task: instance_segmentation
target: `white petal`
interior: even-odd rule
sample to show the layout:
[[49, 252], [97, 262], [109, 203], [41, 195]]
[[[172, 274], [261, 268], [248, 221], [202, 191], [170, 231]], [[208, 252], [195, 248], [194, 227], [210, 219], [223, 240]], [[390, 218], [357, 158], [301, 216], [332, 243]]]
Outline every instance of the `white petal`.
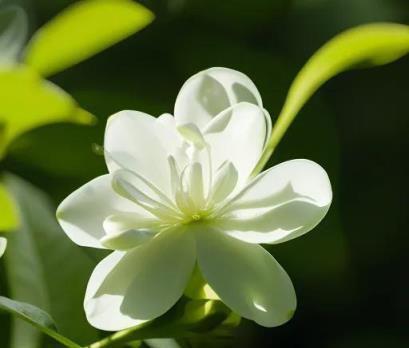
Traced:
[[196, 209], [201, 209], [205, 204], [205, 198], [203, 176], [203, 172], [202, 167], [200, 163], [194, 162], [186, 167], [181, 178], [182, 180], [182, 190], [188, 195], [192, 202], [195, 208], [191, 207], [191, 208]]
[[135, 111], [122, 111], [109, 118], [107, 125], [105, 134], [104, 147], [109, 155], [106, 158], [108, 168], [111, 173], [120, 167], [134, 171], [150, 181], [166, 194], [170, 195], [170, 171], [167, 158], [170, 154], [175, 155], [176, 149], [179, 145], [176, 131], [171, 115], [165, 115], [158, 119], [144, 113]]
[[147, 242], [155, 236], [156, 232], [151, 230], [145, 229], [141, 229], [137, 230], [129, 230], [125, 231], [115, 234], [111, 234], [107, 235], [101, 239], [101, 244], [105, 247], [114, 250], [129, 250], [135, 248], [135, 247]]
[[296, 307], [296, 295], [290, 279], [286, 273], [273, 257], [264, 249], [260, 246], [246, 243], [228, 236], [216, 230], [204, 230], [197, 233], [198, 263], [204, 277], [212, 288], [226, 305], [243, 317], [254, 321], [261, 325], [271, 327], [280, 325], [291, 319]]
[[174, 219], [178, 213], [172, 201], [154, 187], [153, 187], [149, 181], [142, 180], [137, 174], [131, 171], [123, 169], [117, 169], [113, 175], [112, 186], [115, 191], [121, 196], [133, 202], [146, 211], [160, 219]]
[[6, 249], [7, 245], [7, 239], [3, 237], [0, 237], [0, 258], [3, 255]]
[[223, 201], [226, 198], [232, 193], [237, 183], [238, 177], [238, 173], [234, 165], [230, 162], [226, 161], [217, 171], [215, 176], [210, 195], [209, 200], [216, 203]]
[[104, 220], [109, 216], [116, 213], [125, 212], [136, 212], [137, 206], [116, 194], [111, 187], [111, 175], [103, 175], [82, 186], [67, 197], [60, 205], [57, 210], [57, 218], [64, 231], [72, 241], [79, 245], [98, 248], [103, 248], [99, 240], [105, 235], [103, 227]]
[[109, 249], [118, 250], [129, 250], [153, 238], [159, 230], [159, 221], [154, 219], [145, 217], [135, 213], [121, 213], [119, 214], [115, 214], [108, 217], [104, 220], [103, 226], [107, 235], [101, 239], [101, 244]]
[[184, 139], [185, 139], [191, 143], [198, 149], [202, 149], [206, 147], [206, 143], [201, 132], [194, 123], [189, 123], [189, 124], [185, 124], [177, 127], [178, 131]]
[[125, 329], [160, 316], [172, 307], [182, 295], [195, 264], [195, 254], [194, 241], [191, 234], [173, 230], [160, 233], [150, 241], [128, 252], [115, 251], [99, 263], [93, 272], [89, 281], [84, 302], [84, 306], [88, 321], [95, 327], [103, 330], [114, 331]]
[[247, 102], [262, 106], [262, 101], [259, 93], [253, 82], [245, 75], [237, 71], [226, 68], [217, 67], [202, 71], [188, 79], [182, 87], [177, 97], [175, 105], [175, 117], [178, 124], [181, 125], [188, 123], [192, 123], [201, 129], [215, 116], [227, 108], [240, 102]]
[[314, 162], [307, 160], [299, 159], [285, 162], [271, 168], [257, 176], [246, 188], [235, 197], [228, 208], [231, 215], [227, 215], [221, 227], [229, 234], [242, 240], [252, 243], [280, 243], [297, 237], [313, 229], [323, 218], [327, 212], [331, 203], [332, 197], [331, 185], [327, 174], [323, 168]]
[[238, 187], [242, 186], [247, 180], [258, 161], [263, 151], [265, 140], [267, 127], [264, 114], [264, 110], [253, 104], [247, 103], [240, 103], [224, 111], [213, 119], [208, 125], [204, 131], [206, 142], [210, 145], [212, 164], [214, 169], [220, 167], [224, 162], [228, 161], [232, 163], [238, 172]]
[[159, 227], [160, 221], [133, 212], [131, 213], [122, 213], [114, 214], [109, 216], [104, 220], [103, 225], [105, 231], [108, 235], [121, 233], [133, 229], [156, 229]]

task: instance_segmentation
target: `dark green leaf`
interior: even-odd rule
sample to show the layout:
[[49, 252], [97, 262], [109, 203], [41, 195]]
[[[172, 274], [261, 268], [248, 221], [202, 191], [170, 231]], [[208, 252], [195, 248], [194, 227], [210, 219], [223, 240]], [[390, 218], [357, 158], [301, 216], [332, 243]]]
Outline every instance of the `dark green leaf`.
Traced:
[[[9, 234], [7, 251], [4, 257], [11, 295], [14, 299], [30, 303], [49, 311], [52, 315], [60, 332], [76, 341], [84, 344], [96, 340], [98, 336], [97, 331], [87, 323], [83, 309], [83, 299], [88, 278], [96, 263], [85, 254], [83, 249], [77, 246], [68, 239], [57, 223], [55, 217], [55, 208], [43, 193], [28, 183], [14, 176], [6, 175], [5, 180], [6, 186], [13, 195], [17, 203], [21, 219], [21, 226], [15, 233]], [[25, 338], [21, 333], [21, 324], [15, 323], [13, 339], [16, 343]], [[14, 344], [16, 348], [23, 345]]]
[[61, 335], [56, 332], [54, 321], [48, 313], [39, 308], [27, 303], [15, 301], [5, 297], [0, 296], [0, 310], [8, 312], [25, 321], [29, 323], [39, 330], [63, 344], [68, 347], [75, 348], [79, 348], [79, 346], [70, 340]]

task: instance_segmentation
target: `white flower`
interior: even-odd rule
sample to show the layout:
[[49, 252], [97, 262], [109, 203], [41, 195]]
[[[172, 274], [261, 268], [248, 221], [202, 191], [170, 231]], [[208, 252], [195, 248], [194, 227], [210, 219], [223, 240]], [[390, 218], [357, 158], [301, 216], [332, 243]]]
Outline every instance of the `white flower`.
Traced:
[[0, 237], [0, 257], [2, 257], [6, 249], [7, 243], [7, 239], [3, 237]]
[[293, 286], [287, 274], [272, 256], [259, 243], [280, 243], [302, 235], [317, 225], [327, 212], [332, 198], [330, 183], [327, 174], [319, 165], [304, 159], [287, 161], [269, 169], [251, 180], [250, 175], [261, 155], [270, 132], [270, 117], [262, 107], [261, 98], [255, 86], [245, 75], [233, 70], [222, 68], [214, 68], [199, 73], [188, 80], [182, 88], [176, 100], [175, 118], [168, 114], [155, 118], [141, 112], [123, 111], [111, 116], [107, 124], [104, 145], [109, 173], [92, 180], [66, 198], [58, 209], [57, 215], [62, 228], [74, 242], [82, 246], [113, 249], [112, 253], [98, 264], [91, 276], [85, 296], [84, 305], [88, 320], [93, 326], [105, 330], [120, 330], [160, 316], [170, 309], [182, 295], [196, 263], [211, 288], [233, 311], [264, 326], [277, 326], [289, 320], [296, 307], [296, 298]]

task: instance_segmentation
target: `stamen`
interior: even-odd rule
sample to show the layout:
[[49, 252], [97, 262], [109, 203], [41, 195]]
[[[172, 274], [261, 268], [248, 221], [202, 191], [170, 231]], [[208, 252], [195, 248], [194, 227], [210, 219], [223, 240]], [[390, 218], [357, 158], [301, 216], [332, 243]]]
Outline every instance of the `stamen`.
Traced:
[[118, 170], [114, 175], [113, 181], [112, 185], [116, 192], [125, 198], [129, 199], [160, 219], [173, 221], [181, 218], [182, 217], [178, 211], [162, 203], [155, 200], [144, 193], [138, 189], [132, 184], [122, 177], [127, 171], [123, 170]]
[[206, 151], [208, 159], [208, 172], [209, 170], [208, 177], [208, 190], [206, 199], [208, 203], [210, 202], [210, 198], [213, 182], [213, 175], [212, 162], [211, 155], [210, 146], [207, 145], [206, 147]]
[[159, 197], [162, 201], [166, 203], [166, 205], [173, 209], [177, 209], [177, 208], [173, 202], [164, 193], [148, 180], [146, 179], [141, 175], [126, 166], [122, 163], [115, 157], [109, 152], [102, 147], [101, 147], [104, 152], [105, 156], [119, 166], [119, 167], [124, 169], [131, 174], [140, 180]]
[[192, 220], [197, 221], [198, 221], [202, 218], [201, 217], [199, 214], [196, 214], [192, 215]]
[[178, 188], [180, 177], [179, 173], [180, 173], [179, 169], [178, 169], [176, 161], [174, 157], [169, 155], [168, 160], [169, 165], [170, 169], [170, 174], [171, 176], [170, 181], [172, 192], [172, 193], [175, 197], [176, 192]]

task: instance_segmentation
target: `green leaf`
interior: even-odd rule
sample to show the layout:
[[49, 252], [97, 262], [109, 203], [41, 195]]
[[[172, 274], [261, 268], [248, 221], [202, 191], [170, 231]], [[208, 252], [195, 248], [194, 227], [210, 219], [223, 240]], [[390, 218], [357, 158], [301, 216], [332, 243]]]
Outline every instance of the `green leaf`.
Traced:
[[297, 114], [310, 97], [327, 81], [338, 74], [352, 68], [366, 66], [374, 66], [386, 64], [398, 59], [409, 52], [409, 26], [391, 23], [376, 23], [359, 26], [348, 30], [335, 37], [318, 50], [307, 62], [298, 74], [290, 87], [285, 103], [273, 128], [271, 137], [263, 155], [254, 171], [254, 175], [261, 171]]
[[21, 66], [14, 66], [13, 68], [5, 69], [0, 69], [0, 98], [1, 102], [0, 117], [0, 158], [3, 156], [8, 145], [17, 137], [21, 134], [33, 128], [56, 122], [73, 122], [85, 124], [89, 124], [94, 121], [94, 117], [90, 114], [80, 108], [72, 97], [54, 84], [41, 78], [34, 70]]
[[69, 7], [52, 20], [39, 29], [28, 44], [25, 61], [44, 76], [54, 74], [71, 66], [95, 54], [138, 31], [150, 23], [154, 17], [148, 9], [130, 0], [87, 0], [78, 2]]
[[28, 26], [26, 16], [24, 12], [21, 8], [14, 6], [10, 6], [0, 12], [0, 66], [7, 65], [15, 63], [24, 45], [26, 39]]
[[18, 218], [14, 200], [1, 181], [0, 184], [0, 213], [1, 211], [0, 220], [0, 231], [8, 231], [17, 228], [18, 224]]
[[[44, 194], [30, 184], [12, 175], [5, 175], [6, 186], [16, 200], [19, 211], [21, 227], [14, 233], [9, 234], [7, 251], [4, 256], [6, 270], [11, 297], [16, 300], [30, 303], [51, 313], [60, 332], [73, 340], [83, 344], [96, 340], [98, 336], [97, 330], [90, 326], [86, 320], [83, 308], [83, 300], [88, 279], [97, 262], [84, 253], [83, 249], [77, 246], [68, 239], [57, 223], [55, 217], [55, 208]], [[31, 343], [28, 334], [34, 339], [34, 334], [26, 327], [14, 322], [13, 340], [15, 348], [19, 348], [25, 346], [22, 341]]]
[[[81, 347], [70, 340], [59, 334], [55, 330], [55, 326], [53, 320], [49, 314], [41, 309], [32, 305], [22, 302], [15, 301], [5, 297], [0, 296], [0, 310], [6, 311], [27, 322], [42, 332], [53, 338], [68, 347], [77, 348]], [[18, 346], [21, 347], [28, 347], [28, 345]]]

